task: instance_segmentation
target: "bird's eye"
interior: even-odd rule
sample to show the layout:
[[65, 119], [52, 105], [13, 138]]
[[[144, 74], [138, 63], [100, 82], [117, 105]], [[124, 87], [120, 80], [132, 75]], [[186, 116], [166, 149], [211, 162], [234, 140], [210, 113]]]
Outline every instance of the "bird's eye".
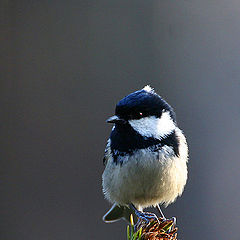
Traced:
[[131, 112], [128, 116], [128, 119], [139, 119], [143, 117], [145, 115], [143, 114], [145, 113], [136, 111], [132, 113]]

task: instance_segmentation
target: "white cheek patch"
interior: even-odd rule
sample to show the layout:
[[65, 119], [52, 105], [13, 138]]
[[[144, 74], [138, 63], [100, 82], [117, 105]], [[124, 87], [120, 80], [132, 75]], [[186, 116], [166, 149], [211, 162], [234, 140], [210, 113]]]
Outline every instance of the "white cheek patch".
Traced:
[[151, 137], [160, 139], [165, 137], [165, 136], [170, 134], [174, 129], [175, 131], [176, 126], [172, 119], [171, 118], [169, 112], [163, 112], [161, 117], [160, 119], [154, 116], [149, 117], [145, 117], [141, 119], [135, 120], [129, 120], [129, 123], [133, 129], [143, 136], [147, 137]]

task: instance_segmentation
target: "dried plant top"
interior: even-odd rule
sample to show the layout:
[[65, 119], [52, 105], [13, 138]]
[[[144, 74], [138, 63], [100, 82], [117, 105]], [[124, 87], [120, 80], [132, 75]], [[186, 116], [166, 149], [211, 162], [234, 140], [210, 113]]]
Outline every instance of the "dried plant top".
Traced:
[[144, 240], [171, 240], [176, 240], [177, 238], [177, 228], [174, 223], [173, 220], [169, 219], [167, 219], [163, 221], [163, 219], [159, 218], [160, 225], [156, 220], [154, 220], [147, 224], [143, 221], [139, 221], [137, 228], [138, 229], [142, 228], [142, 234], [141, 239]]
[[129, 239], [144, 240], [177, 240], [177, 228], [175, 225], [174, 220], [170, 219], [166, 219], [164, 220], [161, 218], [159, 218], [159, 222], [154, 219], [148, 223], [140, 219], [139, 219], [134, 228], [131, 226], [133, 232], [133, 229], [135, 229], [134, 234], [131, 234], [132, 238], [127, 238]]

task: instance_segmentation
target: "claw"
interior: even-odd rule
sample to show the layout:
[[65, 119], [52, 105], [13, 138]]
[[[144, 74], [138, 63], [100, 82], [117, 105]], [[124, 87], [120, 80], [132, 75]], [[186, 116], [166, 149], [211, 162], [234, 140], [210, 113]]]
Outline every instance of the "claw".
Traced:
[[173, 226], [176, 226], [176, 217], [172, 217], [171, 219], [173, 222]]
[[176, 224], [176, 217], [172, 217], [171, 219], [173, 222], [172, 226], [169, 228], [168, 232], [170, 232], [175, 228]]

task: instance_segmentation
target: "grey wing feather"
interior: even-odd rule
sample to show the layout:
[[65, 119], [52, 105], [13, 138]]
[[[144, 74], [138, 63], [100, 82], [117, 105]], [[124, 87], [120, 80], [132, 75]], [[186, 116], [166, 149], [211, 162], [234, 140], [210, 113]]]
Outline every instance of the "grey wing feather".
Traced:
[[109, 139], [106, 146], [104, 155], [103, 160], [103, 165], [106, 166], [108, 159], [110, 147], [110, 139]]
[[107, 160], [105, 155], [104, 154], [103, 161], [103, 165], [106, 166]]

